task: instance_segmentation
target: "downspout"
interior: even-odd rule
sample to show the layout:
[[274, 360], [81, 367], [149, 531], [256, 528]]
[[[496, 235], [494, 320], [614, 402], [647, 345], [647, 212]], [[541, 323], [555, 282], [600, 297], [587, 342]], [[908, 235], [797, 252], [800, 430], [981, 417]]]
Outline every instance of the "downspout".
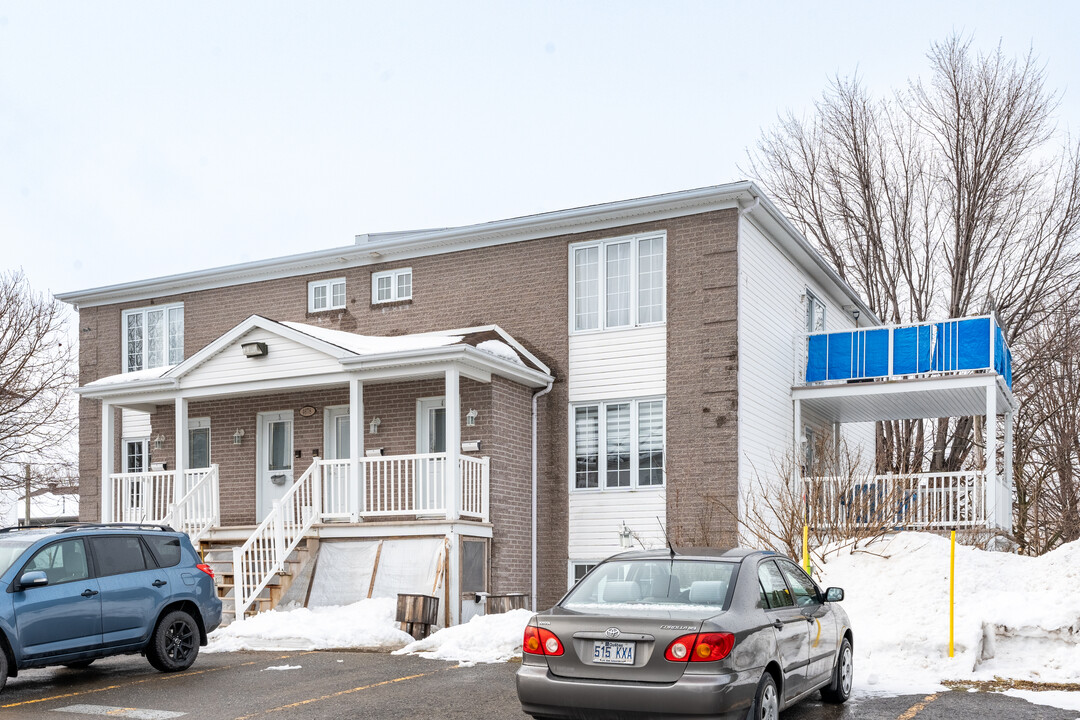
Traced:
[[544, 389], [533, 394], [532, 401], [532, 459], [531, 492], [531, 607], [533, 611], [537, 611], [538, 596], [537, 587], [537, 508], [538, 500], [537, 496], [538, 476], [538, 431], [537, 426], [538, 398], [552, 391], [554, 380], [552, 378]]

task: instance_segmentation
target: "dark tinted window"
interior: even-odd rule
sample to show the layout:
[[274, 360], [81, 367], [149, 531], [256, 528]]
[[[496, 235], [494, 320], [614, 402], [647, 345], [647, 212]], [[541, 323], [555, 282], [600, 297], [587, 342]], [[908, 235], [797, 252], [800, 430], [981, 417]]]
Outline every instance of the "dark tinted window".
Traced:
[[99, 577], [146, 570], [148, 565], [142, 544], [137, 535], [120, 535], [104, 537], [94, 537], [90, 539], [95, 555]]
[[781, 574], [775, 563], [771, 560], [760, 563], [758, 572], [761, 585], [770, 608], [790, 607], [794, 604], [789, 591]]
[[147, 535], [142, 538], [148, 542], [155, 556], [160, 567], [171, 567], [179, 564], [181, 557], [181, 546], [180, 539], [174, 536], [160, 535]]
[[804, 606], [818, 603], [818, 589], [811, 579], [797, 566], [789, 561], [779, 561], [780, 566], [794, 596], [795, 603], [800, 606]]
[[45, 572], [51, 585], [87, 579], [89, 575], [84, 542], [80, 539], [71, 539], [48, 545], [37, 552], [23, 569], [23, 572], [38, 570]]

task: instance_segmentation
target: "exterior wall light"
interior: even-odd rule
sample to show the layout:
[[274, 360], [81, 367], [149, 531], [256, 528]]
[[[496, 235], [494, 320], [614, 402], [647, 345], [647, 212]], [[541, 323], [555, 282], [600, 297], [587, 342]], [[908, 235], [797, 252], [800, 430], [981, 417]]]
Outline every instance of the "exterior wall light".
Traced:
[[474, 427], [479, 413], [476, 409], [470, 409], [466, 416], [466, 426], [470, 427]]
[[481, 441], [477, 440], [473, 441], [463, 441], [461, 444], [461, 448], [462, 452], [479, 452], [481, 447]]
[[153, 450], [161, 450], [164, 448], [165, 438], [164, 434], [159, 434], [153, 438]]
[[369, 448], [365, 449], [365, 457], [380, 457], [384, 455], [385, 448], [380, 447], [378, 448]]
[[376, 416], [369, 424], [370, 434], [378, 434], [378, 429], [381, 423], [381, 419]]
[[618, 531], [619, 541], [621, 548], [631, 548], [633, 545], [633, 533], [623, 520]]
[[238, 445], [242, 444], [242, 440], [245, 434], [244, 429], [238, 428], [232, 437], [234, 445]]
[[266, 342], [251, 342], [247, 343], [243, 343], [241, 347], [244, 355], [249, 358], [262, 357], [266, 356], [268, 353], [268, 348]]

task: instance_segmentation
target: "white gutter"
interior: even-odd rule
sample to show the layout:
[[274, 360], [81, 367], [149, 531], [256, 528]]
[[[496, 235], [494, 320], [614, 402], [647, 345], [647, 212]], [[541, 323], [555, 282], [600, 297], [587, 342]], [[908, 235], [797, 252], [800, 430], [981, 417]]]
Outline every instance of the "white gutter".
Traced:
[[538, 610], [537, 573], [537, 505], [538, 470], [538, 434], [537, 423], [538, 401], [539, 397], [549, 393], [553, 387], [554, 379], [551, 379], [545, 388], [533, 394], [532, 403], [532, 466], [531, 489], [531, 607], [534, 613]]

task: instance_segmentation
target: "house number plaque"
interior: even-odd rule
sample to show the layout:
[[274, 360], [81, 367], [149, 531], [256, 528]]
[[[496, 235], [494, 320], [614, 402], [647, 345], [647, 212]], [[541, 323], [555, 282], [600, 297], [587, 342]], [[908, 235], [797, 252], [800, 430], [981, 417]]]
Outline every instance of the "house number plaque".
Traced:
[[316, 412], [316, 408], [312, 406], [308, 405], [300, 408], [299, 412], [300, 416], [305, 417], [309, 417], [313, 416]]

